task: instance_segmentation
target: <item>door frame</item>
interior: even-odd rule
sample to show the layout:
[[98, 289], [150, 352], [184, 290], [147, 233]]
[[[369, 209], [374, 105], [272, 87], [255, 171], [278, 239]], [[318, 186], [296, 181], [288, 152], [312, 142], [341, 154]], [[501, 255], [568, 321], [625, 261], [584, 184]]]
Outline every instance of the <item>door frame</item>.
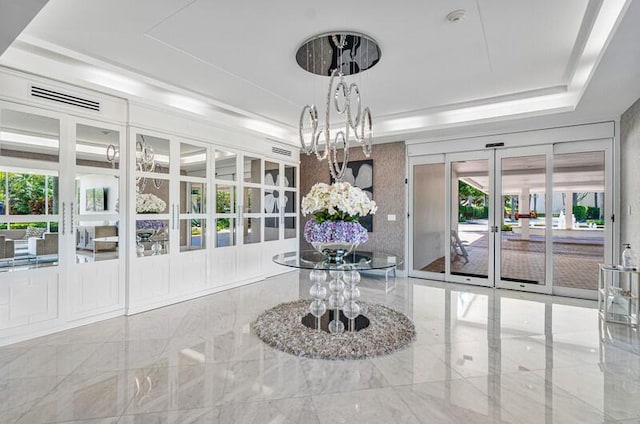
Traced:
[[[605, 221], [604, 246], [604, 263], [615, 263], [616, 251], [616, 237], [617, 225], [615, 221], [616, 209], [616, 205], [619, 199], [619, 194], [614, 186], [616, 168], [614, 168], [615, 163], [614, 158], [614, 143], [612, 138], [601, 138], [592, 140], [561, 143], [554, 144], [553, 149], [553, 155], [557, 154], [578, 153], [598, 151], [604, 151], [605, 157], [605, 184], [604, 191], [605, 195], [604, 214]], [[597, 298], [597, 290], [580, 289], [557, 286], [552, 284], [552, 294], [556, 295], [596, 300]]]
[[461, 283], [489, 287], [493, 287], [493, 281], [495, 281], [495, 268], [492, 264], [493, 255], [492, 253], [495, 249], [495, 238], [490, 228], [495, 221], [495, 208], [491, 201], [494, 197], [495, 191], [495, 183], [494, 178], [495, 172], [491, 172], [495, 167], [495, 149], [482, 150], [467, 152], [452, 153], [445, 155], [446, 160], [445, 171], [445, 231], [451, 232], [453, 224], [453, 204], [454, 200], [453, 195], [452, 162], [487, 160], [488, 175], [489, 197], [490, 202], [488, 222], [488, 266], [486, 278], [461, 275], [455, 275], [451, 273], [451, 236], [445, 238], [445, 274], [448, 282]]
[[[482, 150], [481, 146], [474, 150], [451, 149], [450, 153], [439, 143], [432, 149], [425, 149], [426, 146], [414, 145], [408, 151], [408, 180], [407, 191], [408, 207], [407, 244], [408, 272], [410, 277], [425, 278], [433, 280], [503, 288], [540, 293], [588, 299], [595, 299], [598, 293], [594, 290], [560, 287], [553, 285], [553, 234], [552, 221], [553, 171], [554, 154], [575, 153], [594, 151], [605, 151], [605, 220], [607, 225], [605, 229], [604, 262], [615, 263], [616, 251], [616, 225], [614, 218], [619, 200], [619, 196], [614, 190], [616, 175], [615, 163], [614, 138], [603, 136], [604, 128], [599, 124], [593, 124], [585, 127], [599, 126], [600, 131], [596, 131], [597, 138], [577, 137], [567, 137], [560, 141], [553, 140], [554, 136], [526, 145], [517, 142], [510, 146]], [[545, 285], [527, 285], [521, 287], [522, 283], [507, 281], [499, 281], [499, 255], [494, 253], [493, 275], [486, 279], [467, 279], [454, 276], [450, 274], [450, 237], [446, 237], [445, 257], [446, 269], [444, 274], [414, 270], [414, 251], [413, 253], [415, 224], [413, 217], [414, 199], [414, 167], [425, 164], [445, 163], [445, 228], [451, 229], [452, 212], [451, 185], [451, 162], [456, 160], [478, 160], [483, 158], [482, 152], [493, 158], [494, 163], [490, 164], [490, 179], [500, 177], [496, 168], [498, 158], [546, 154], [546, 193], [549, 201], [545, 201]], [[492, 193], [497, 190], [497, 180], [490, 184], [491, 193], [490, 222], [499, 228], [496, 234], [500, 235], [501, 216], [497, 214], [501, 209], [501, 196], [496, 196]], [[549, 129], [542, 132], [557, 132], [564, 133], [568, 129]], [[493, 251], [499, 250], [495, 243], [499, 240], [495, 237], [490, 237], [494, 244]], [[526, 133], [520, 136], [530, 140], [532, 133]]]
[[496, 213], [493, 222], [497, 229], [494, 239], [494, 284], [496, 288], [503, 288], [519, 290], [537, 293], [552, 294], [553, 270], [553, 260], [552, 253], [553, 249], [552, 234], [552, 207], [553, 187], [552, 183], [553, 165], [553, 145], [541, 145], [539, 146], [515, 147], [495, 150], [494, 177], [494, 194], [496, 194], [493, 199], [494, 211], [502, 210], [502, 159], [533, 156], [545, 156], [545, 272], [543, 285], [513, 281], [503, 280], [501, 275], [502, 265], [502, 216]]
[[[408, 259], [407, 263], [408, 273], [409, 277], [425, 278], [440, 281], [446, 281], [446, 273], [440, 273], [418, 270], [414, 268], [414, 236], [415, 224], [413, 211], [414, 209], [414, 199], [413, 192], [415, 187], [414, 172], [414, 167], [421, 165], [442, 164], [445, 168], [445, 176], [442, 188], [443, 192], [446, 193], [446, 158], [445, 154], [433, 154], [420, 156], [410, 157], [408, 163], [409, 168], [408, 189], [408, 224], [407, 228], [408, 240], [408, 251], [406, 256]], [[445, 264], [448, 259], [447, 254], [447, 246], [445, 240]], [[445, 220], [445, 230], [447, 229]], [[446, 200], [445, 202], [445, 211], [446, 209]]]

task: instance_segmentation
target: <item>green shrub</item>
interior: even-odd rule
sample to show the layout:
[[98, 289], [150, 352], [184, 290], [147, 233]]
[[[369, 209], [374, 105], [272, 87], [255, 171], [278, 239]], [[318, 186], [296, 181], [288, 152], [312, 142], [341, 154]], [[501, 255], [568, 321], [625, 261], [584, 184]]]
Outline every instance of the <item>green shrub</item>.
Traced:
[[510, 232], [512, 231], [512, 227], [513, 226], [504, 224], [502, 225], [501, 226], [501, 231], [504, 232]]
[[577, 222], [581, 222], [586, 220], [587, 218], [587, 210], [588, 210], [587, 206], [578, 205], [574, 205], [576, 206], [573, 206], [573, 215], [574, 215]]
[[22, 222], [18, 223], [10, 223], [11, 229], [25, 229], [28, 227], [42, 228], [46, 228], [48, 223], [44, 222]]
[[586, 219], [589, 219], [596, 220], [600, 218], [600, 208], [596, 207], [589, 207], [587, 208]]

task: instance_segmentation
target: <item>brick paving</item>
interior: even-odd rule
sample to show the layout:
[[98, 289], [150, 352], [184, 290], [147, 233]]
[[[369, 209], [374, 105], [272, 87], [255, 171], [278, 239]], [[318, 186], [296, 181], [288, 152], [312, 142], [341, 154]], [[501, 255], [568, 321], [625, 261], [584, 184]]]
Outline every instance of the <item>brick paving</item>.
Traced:
[[[604, 262], [604, 247], [601, 239], [557, 239], [553, 246], [554, 286], [593, 290], [597, 290], [598, 264]], [[516, 235], [505, 235], [502, 239], [502, 274], [503, 278], [529, 282], [536, 284], [544, 281], [545, 269], [545, 243], [542, 237], [533, 237], [529, 240], [522, 240]], [[465, 263], [464, 258], [458, 256], [452, 261], [451, 268], [452, 273], [473, 276], [486, 276], [488, 272], [488, 237], [486, 232], [474, 233], [481, 236], [476, 240], [465, 246], [468, 254], [469, 263]], [[441, 257], [421, 269], [425, 271], [444, 273], [445, 258]]]

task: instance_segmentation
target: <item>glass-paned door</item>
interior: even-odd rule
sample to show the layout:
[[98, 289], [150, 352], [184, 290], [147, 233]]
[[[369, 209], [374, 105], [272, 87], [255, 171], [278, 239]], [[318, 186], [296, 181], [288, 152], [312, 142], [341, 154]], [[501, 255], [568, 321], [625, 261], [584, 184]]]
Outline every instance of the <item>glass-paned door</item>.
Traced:
[[491, 204], [494, 180], [493, 172], [493, 151], [451, 154], [447, 156], [448, 176], [447, 182], [450, 199], [448, 222], [447, 247], [448, 259], [446, 263], [448, 278], [451, 281], [482, 285], [489, 285], [493, 278], [493, 261], [494, 239], [492, 231], [494, 227], [492, 223], [494, 213]]
[[499, 236], [496, 245], [496, 287], [523, 289], [539, 292], [550, 292], [550, 280], [549, 263], [551, 256], [550, 246], [551, 202], [549, 202], [551, 189], [551, 172], [552, 146], [543, 146], [497, 150], [495, 159], [496, 189], [495, 208], [501, 212], [497, 214], [494, 228]]
[[281, 216], [282, 213], [281, 208], [283, 200], [282, 180], [283, 176], [280, 163], [266, 160], [264, 163], [264, 196], [263, 200], [264, 216], [264, 242], [280, 240], [281, 225], [282, 221]]
[[243, 177], [241, 205], [241, 218], [240, 222], [242, 234], [243, 245], [261, 243], [262, 239], [262, 173], [262, 159], [250, 156], [243, 156]]
[[[552, 264], [554, 292], [581, 297], [596, 297], [598, 274], [598, 263], [613, 263], [613, 253], [611, 237], [612, 229], [612, 180], [609, 166], [611, 159], [611, 144], [609, 140], [578, 143], [566, 143], [554, 147], [553, 164], [553, 224], [552, 228], [553, 258]], [[624, 243], [629, 240], [620, 240]]]
[[280, 198], [280, 209], [284, 226], [284, 239], [293, 239], [298, 237], [298, 223], [297, 219], [298, 213], [297, 180], [298, 176], [297, 167], [292, 165], [285, 164], [283, 177], [281, 183], [282, 188], [283, 186], [282, 195]]
[[135, 160], [135, 226], [136, 244], [135, 251], [138, 258], [168, 254], [170, 249], [170, 241], [171, 229], [176, 224], [172, 221], [176, 215], [175, 208], [176, 202], [170, 197], [170, 170], [171, 144], [169, 139], [138, 132], [135, 136], [135, 148], [132, 160]]
[[60, 184], [61, 155], [60, 148], [60, 131], [61, 123], [59, 119], [7, 107], [0, 109], [0, 271], [15, 271], [60, 265], [62, 238], [69, 231], [64, 216], [69, 211], [61, 200], [63, 190]]
[[205, 249], [207, 245], [207, 160], [207, 148], [182, 142], [180, 146], [179, 187], [179, 200], [178, 204], [179, 212], [179, 251], [184, 252]]
[[445, 192], [446, 184], [445, 159], [444, 155], [434, 155], [426, 158], [412, 158], [411, 162], [410, 211], [409, 215], [411, 228], [410, 235], [411, 239], [410, 244], [409, 261], [412, 271], [429, 278], [443, 278], [446, 268], [446, 199]]
[[123, 181], [120, 168], [121, 144], [121, 131], [114, 128], [106, 128], [77, 122], [76, 126], [75, 161], [75, 199], [71, 206], [76, 264], [87, 264], [100, 261], [118, 259], [120, 255], [120, 248], [123, 242], [121, 231], [121, 209], [120, 195]]
[[434, 279], [588, 298], [596, 298], [598, 264], [613, 262], [612, 149], [611, 139], [578, 142], [415, 157], [410, 159], [410, 275]]
[[221, 248], [233, 246], [237, 245], [236, 228], [238, 216], [238, 173], [237, 154], [233, 152], [221, 150], [216, 150], [214, 154], [215, 158], [215, 200], [216, 204], [215, 209], [215, 248]]

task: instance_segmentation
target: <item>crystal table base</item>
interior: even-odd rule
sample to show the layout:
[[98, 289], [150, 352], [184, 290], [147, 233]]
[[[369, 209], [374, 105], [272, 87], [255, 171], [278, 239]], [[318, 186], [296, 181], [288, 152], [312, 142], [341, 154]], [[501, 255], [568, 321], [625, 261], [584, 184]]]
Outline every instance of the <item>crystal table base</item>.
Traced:
[[[360, 316], [360, 308], [356, 301], [360, 295], [359, 289], [356, 286], [359, 282], [361, 278], [359, 272], [354, 270], [343, 270], [330, 270], [329, 274], [333, 279], [328, 283], [330, 294], [327, 302], [328, 306], [332, 313], [330, 314], [331, 318], [327, 325], [328, 332], [335, 334], [341, 334], [346, 331], [357, 331], [356, 319]], [[310, 290], [310, 294], [313, 299], [309, 307], [310, 314], [316, 318], [316, 324], [312, 327], [319, 330], [322, 329], [321, 321], [322, 317], [326, 315], [327, 307], [324, 301], [326, 294], [326, 289], [321, 285], [327, 278], [327, 272], [315, 269], [310, 274], [310, 279], [313, 284]], [[346, 326], [344, 321], [340, 317], [344, 317], [346, 321]]]

